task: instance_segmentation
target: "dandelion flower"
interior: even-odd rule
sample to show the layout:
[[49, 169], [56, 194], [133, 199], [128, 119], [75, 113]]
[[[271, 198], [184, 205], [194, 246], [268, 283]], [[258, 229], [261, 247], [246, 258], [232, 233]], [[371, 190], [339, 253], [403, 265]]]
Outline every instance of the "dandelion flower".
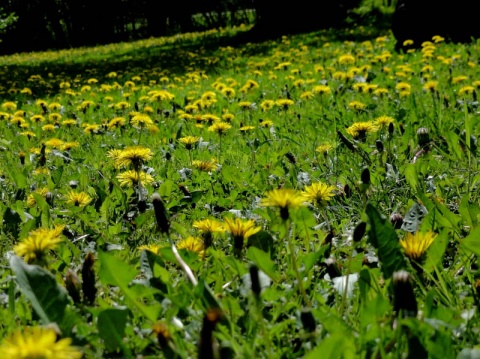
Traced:
[[224, 122], [220, 122], [213, 124], [214, 125], [208, 127], [208, 131], [218, 133], [220, 136], [226, 133], [228, 130], [232, 128], [233, 127], [229, 124]]
[[394, 118], [389, 116], [379, 116], [373, 123], [379, 127], [388, 127], [390, 123], [392, 123], [394, 122]]
[[117, 168], [126, 167], [132, 165], [133, 169], [138, 170], [144, 162], [150, 160], [153, 156], [153, 152], [148, 148], [140, 146], [132, 146], [127, 148], [117, 153], [116, 151], [114, 154], [111, 152], [114, 157], [114, 166]]
[[331, 200], [334, 196], [335, 187], [324, 183], [318, 182], [306, 187], [302, 193], [303, 199], [308, 202], [314, 203], [316, 205], [320, 208], [324, 208], [327, 204], [327, 202]]
[[192, 252], [196, 253], [202, 257], [205, 253], [205, 247], [203, 242], [202, 239], [196, 237], [190, 236], [185, 239], [178, 242], [176, 245], [178, 249], [185, 249]]
[[116, 177], [119, 182], [120, 186], [125, 187], [133, 187], [139, 185], [139, 184], [143, 186], [149, 184], [153, 183], [154, 179], [151, 175], [141, 171], [130, 170], [123, 173], [118, 174]]
[[366, 105], [361, 102], [357, 101], [353, 101], [348, 104], [348, 106], [352, 109], [358, 111], [364, 110], [366, 107]]
[[193, 227], [198, 229], [202, 234], [203, 242], [206, 248], [210, 247], [211, 243], [212, 243], [213, 233], [225, 232], [225, 228], [223, 226], [219, 221], [210, 219], [206, 219], [202, 220], [193, 222]]
[[[32, 192], [27, 198], [27, 206], [29, 207], [33, 207], [36, 205], [36, 201], [34, 196]], [[43, 197], [44, 198], [46, 198], [47, 194], [48, 192], [49, 194], [49, 189], [45, 187], [46, 188], [41, 188], [34, 191], [34, 193], [35, 193]]]
[[193, 166], [201, 171], [208, 172], [214, 171], [218, 168], [217, 164], [212, 161], [199, 160], [195, 160], [191, 162]]
[[289, 99], [280, 99], [275, 102], [275, 103], [279, 108], [280, 106], [283, 110], [287, 110], [290, 106], [294, 104], [294, 101]]
[[144, 114], [136, 114], [130, 121], [130, 122], [132, 125], [133, 126], [140, 129], [145, 128], [154, 124], [153, 121], [148, 115]]
[[179, 143], [180, 142], [186, 146], [184, 147], [188, 150], [191, 150], [195, 144], [199, 142], [199, 137], [191, 136], [187, 136], [179, 139]]
[[280, 215], [283, 220], [287, 220], [289, 217], [289, 209], [297, 208], [303, 205], [304, 200], [300, 193], [294, 189], [284, 188], [279, 189], [275, 189], [266, 193], [264, 198], [260, 201], [260, 206], [269, 207], [276, 207], [280, 209]]
[[35, 263], [33, 262], [41, 263], [47, 251], [55, 249], [62, 240], [60, 236], [64, 228], [63, 224], [52, 229], [47, 229], [41, 228], [29, 233], [28, 237], [23, 240], [13, 248], [14, 252], [18, 255], [24, 258], [27, 263]]
[[57, 335], [54, 329], [41, 327], [27, 327], [12, 334], [3, 341], [0, 347], [0, 356], [4, 359], [21, 359], [44, 358], [67, 359], [78, 359], [82, 358], [83, 354], [79, 349], [71, 345], [73, 339], [69, 338], [65, 338], [57, 340]]
[[417, 260], [421, 258], [422, 256], [433, 242], [436, 236], [437, 235], [433, 232], [430, 231], [425, 233], [421, 232], [416, 232], [415, 234], [407, 233], [405, 237], [401, 241], [400, 239], [400, 244], [403, 248], [407, 256], [411, 259]]
[[324, 154], [329, 152], [330, 150], [334, 149], [334, 146], [332, 144], [328, 143], [325, 143], [320, 145], [316, 148], [316, 152]]
[[352, 125], [346, 129], [346, 132], [352, 136], [353, 138], [361, 140], [365, 140], [366, 136], [367, 133], [376, 132], [378, 129], [377, 125], [375, 124], [371, 121], [367, 122], [357, 122]]
[[66, 196], [66, 203], [71, 204], [78, 207], [83, 207], [87, 205], [93, 200], [87, 193], [83, 192], [81, 192], [69, 191]]
[[260, 231], [262, 227], [255, 226], [255, 222], [252, 220], [242, 220], [236, 217], [235, 220], [229, 218], [225, 218], [225, 227], [226, 231], [230, 232], [234, 242], [234, 251], [236, 256], [239, 257], [243, 248], [244, 242], [246, 239]]

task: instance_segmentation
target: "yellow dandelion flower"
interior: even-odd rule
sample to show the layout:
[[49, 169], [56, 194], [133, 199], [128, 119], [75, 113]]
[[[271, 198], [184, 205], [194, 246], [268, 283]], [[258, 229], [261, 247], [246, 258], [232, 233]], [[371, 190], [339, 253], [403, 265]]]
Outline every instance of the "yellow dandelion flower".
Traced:
[[331, 94], [331, 89], [329, 86], [325, 85], [318, 85], [313, 87], [312, 91], [314, 94], [325, 95]]
[[110, 152], [114, 158], [114, 166], [117, 168], [126, 167], [132, 165], [133, 169], [138, 170], [144, 162], [145, 162], [153, 158], [153, 152], [148, 148], [140, 146], [132, 146], [124, 149], [119, 152]]
[[389, 116], [379, 116], [374, 122], [375, 125], [379, 127], [388, 127], [390, 123], [392, 123], [394, 122], [394, 118]]
[[215, 132], [221, 135], [225, 134], [228, 130], [232, 128], [233, 127], [229, 124], [225, 122], [218, 122], [208, 127], [208, 131], [211, 132]]
[[188, 251], [196, 253], [201, 256], [205, 256], [205, 247], [202, 239], [196, 237], [190, 236], [178, 242], [176, 245], [178, 249], [185, 249]]
[[378, 131], [378, 126], [371, 121], [367, 121], [369, 122], [357, 122], [352, 125], [346, 129], [346, 132], [352, 136], [353, 138], [363, 140], [365, 139], [367, 133], [375, 132]]
[[66, 194], [65, 199], [66, 197], [66, 203], [71, 204], [78, 207], [83, 207], [89, 204], [93, 199], [87, 193], [83, 192], [80, 192], [70, 191]]
[[147, 245], [143, 245], [138, 247], [138, 250], [147, 250], [153, 253], [158, 254], [159, 250], [163, 248], [165, 248], [165, 246], [157, 244], [151, 244]]
[[268, 119], [264, 120], [260, 122], [260, 127], [265, 128], [269, 128], [273, 126], [274, 125], [273, 121], [272, 121]]
[[61, 140], [57, 138], [52, 138], [44, 142], [46, 146], [56, 148], [60, 148], [63, 144], [64, 142]]
[[153, 120], [146, 114], [136, 114], [130, 121], [130, 122], [132, 125], [133, 126], [140, 129], [145, 128], [149, 126], [154, 125]]
[[36, 114], [38, 115], [34, 115], [30, 117], [30, 121], [34, 123], [43, 122], [45, 121], [45, 117], [41, 115]]
[[355, 58], [354, 56], [349, 54], [346, 54], [341, 56], [340, 57], [338, 61], [340, 64], [351, 64], [355, 63]]
[[151, 175], [141, 171], [130, 170], [123, 173], [118, 174], [116, 177], [119, 182], [120, 186], [125, 187], [133, 187], [141, 184], [142, 186], [153, 183], [155, 179]]
[[327, 204], [327, 202], [331, 200], [334, 196], [334, 191], [336, 190], [335, 186], [324, 184], [326, 183], [317, 182], [319, 183], [313, 183], [309, 186], [306, 186], [302, 192], [302, 196], [305, 201], [313, 203], [320, 208], [324, 208]]
[[74, 141], [70, 142], [64, 142], [61, 147], [62, 150], [64, 151], [68, 151], [72, 149], [80, 146], [80, 143], [77, 141]]
[[410, 91], [411, 89], [411, 85], [405, 82], [399, 82], [395, 87], [396, 90], [400, 92], [403, 91]]
[[462, 96], [466, 94], [473, 94], [475, 92], [475, 88], [472, 86], [465, 86], [461, 88], [460, 89], [458, 92], [459, 96]]
[[430, 80], [432, 81], [428, 81], [424, 84], [423, 89], [426, 91], [433, 92], [437, 90], [439, 82], [438, 81]]
[[15, 111], [17, 108], [17, 104], [15, 102], [11, 101], [7, 101], [7, 102], [2, 103], [1, 108], [5, 110], [6, 111]]
[[252, 130], [256, 128], [253, 126], [242, 126], [241, 128], [240, 126], [240, 131], [244, 133]]
[[358, 111], [364, 110], [366, 107], [367, 106], [363, 103], [358, 101], [352, 101], [347, 105], [352, 109]]
[[[34, 196], [35, 195], [31, 194], [27, 197], [27, 206], [29, 207], [33, 207], [36, 205], [36, 201]], [[41, 188], [34, 191], [34, 193], [38, 194], [44, 198], [46, 198], [47, 194], [48, 192], [49, 194], [49, 189], [45, 187], [46, 188]]]
[[208, 172], [215, 171], [218, 167], [218, 166], [215, 162], [202, 160], [194, 160], [193, 162], [192, 160], [192, 165], [196, 168], [201, 171]]
[[283, 110], [287, 110], [288, 108], [294, 104], [294, 101], [289, 99], [277, 99], [279, 100], [275, 101], [275, 105], [283, 109]]
[[407, 256], [411, 259], [417, 260], [421, 258], [424, 253], [433, 242], [436, 236], [436, 234], [430, 231], [425, 233], [419, 232], [414, 233], [416, 234], [407, 233], [405, 237], [401, 240], [400, 239], [400, 244], [403, 248]]
[[57, 122], [61, 120], [62, 119], [62, 115], [58, 113], [50, 113], [48, 116], [48, 120], [51, 122]]
[[180, 142], [186, 146], [184, 147], [188, 150], [191, 150], [195, 144], [199, 142], [200, 138], [199, 137], [191, 136], [187, 136], [179, 139], [179, 143]]
[[245, 240], [257, 233], [261, 230], [261, 227], [255, 225], [255, 222], [252, 220], [242, 220], [238, 218], [234, 220], [227, 217], [225, 219], [225, 223], [224, 227], [231, 235], [233, 239], [234, 243], [234, 252], [237, 257], [239, 257], [243, 248]]
[[265, 100], [260, 104], [260, 108], [264, 111], [267, 111], [271, 109], [275, 106], [275, 101], [271, 100]]
[[223, 227], [222, 223], [216, 220], [212, 219], [203, 219], [205, 220], [194, 221], [193, 223], [193, 227], [199, 230], [203, 233], [208, 233], [212, 234], [216, 232], [225, 232], [225, 228]]
[[77, 123], [77, 121], [73, 119], [68, 119], [66, 120], [65, 120], [61, 122], [62, 126], [69, 127], [75, 126]]
[[84, 131], [87, 134], [92, 134], [90, 135], [97, 134], [98, 134], [102, 128], [102, 125], [96, 124], [85, 124]]
[[260, 201], [260, 206], [269, 207], [276, 207], [280, 209], [280, 215], [283, 220], [287, 220], [289, 217], [289, 209], [294, 209], [303, 206], [304, 200], [301, 194], [297, 191], [293, 189], [287, 188], [282, 188], [280, 189], [275, 189], [266, 193], [264, 198]]
[[125, 118], [121, 117], [116, 117], [114, 118], [108, 122], [108, 126], [107, 124], [108, 129], [112, 130], [117, 128], [122, 127], [125, 125]]
[[325, 143], [320, 145], [316, 148], [316, 152], [320, 153], [325, 154], [334, 149], [334, 146], [332, 144], [328, 143]]
[[53, 229], [47, 229], [41, 228], [29, 233], [28, 237], [23, 240], [13, 248], [14, 252], [19, 256], [23, 257], [27, 263], [35, 263], [33, 262], [41, 263], [47, 251], [55, 249], [62, 240], [60, 236], [65, 226], [61, 225], [56, 227]]
[[225, 87], [220, 91], [225, 97], [230, 98], [231, 98], [235, 97], [236, 93], [234, 88], [230, 87]]
[[3, 341], [0, 347], [0, 356], [4, 359], [21, 359], [44, 358], [67, 359], [78, 359], [82, 358], [83, 354], [79, 349], [71, 345], [72, 341], [71, 338], [67, 338], [57, 339], [57, 334], [54, 329], [41, 327], [27, 327], [12, 334]]
[[459, 76], [457, 76], [452, 78], [452, 84], [455, 84], [468, 80], [468, 77], [463, 75]]
[[46, 132], [54, 132], [55, 130], [55, 126], [52, 124], [49, 124], [42, 126], [42, 130]]

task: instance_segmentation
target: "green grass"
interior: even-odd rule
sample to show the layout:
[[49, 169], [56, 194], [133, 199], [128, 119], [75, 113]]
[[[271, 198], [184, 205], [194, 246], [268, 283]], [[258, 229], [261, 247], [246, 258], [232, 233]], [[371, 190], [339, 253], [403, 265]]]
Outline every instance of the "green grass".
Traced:
[[[477, 352], [478, 334], [479, 175], [476, 153], [478, 131], [478, 44], [432, 43], [409, 53], [394, 53], [394, 37], [365, 29], [335, 33], [325, 31], [264, 42], [243, 44], [235, 39], [246, 28], [240, 28], [90, 48], [1, 57], [0, 150], [1, 281], [0, 338], [6, 338], [16, 331], [56, 322], [62, 337], [67, 338], [88, 357], [209, 357], [211, 335], [214, 350], [233, 357], [309, 358], [429, 356], [443, 358]], [[227, 226], [226, 217], [252, 221], [259, 231], [243, 241], [234, 240], [228, 230], [213, 233], [213, 245], [202, 249], [205, 238], [193, 222], [209, 218]], [[59, 243], [26, 257], [18, 245], [35, 236], [48, 244], [53, 234], [45, 230], [63, 227]], [[333, 197], [317, 204], [296, 198], [317, 182], [332, 186]], [[118, 151], [135, 145], [154, 154], [138, 162], [118, 162]], [[435, 236], [425, 251], [401, 246], [408, 233]], [[131, 169], [152, 176], [141, 185], [125, 186], [117, 176]], [[86, 194], [92, 201], [82, 207], [68, 202], [70, 190]], [[232, 126], [221, 135], [211, 126], [224, 120]], [[179, 139], [195, 136], [191, 149]], [[194, 246], [177, 250], [189, 236]], [[268, 195], [273, 203], [288, 210], [265, 206]], [[394, 216], [403, 218], [403, 227], [395, 227]], [[115, 127], [111, 121], [123, 117], [123, 126]], [[363, 122], [367, 133], [352, 131]], [[233, 88], [233, 96], [225, 96], [224, 88]], [[292, 190], [273, 195], [274, 188]], [[161, 201], [152, 201], [152, 194], [159, 193]], [[383, 127], [379, 121], [383, 115], [389, 118]], [[195, 161], [205, 161], [203, 171]]]

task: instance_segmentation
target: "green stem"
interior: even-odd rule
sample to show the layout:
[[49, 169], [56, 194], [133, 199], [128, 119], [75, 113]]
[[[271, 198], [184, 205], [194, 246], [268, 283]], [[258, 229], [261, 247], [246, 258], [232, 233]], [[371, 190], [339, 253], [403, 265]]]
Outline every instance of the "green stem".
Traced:
[[290, 256], [292, 268], [295, 274], [298, 284], [299, 290], [303, 298], [303, 301], [306, 307], [311, 307], [311, 304], [309, 300], [304, 287], [303, 286], [303, 281], [298, 270], [297, 264], [296, 261], [296, 257], [293, 245], [291, 236], [289, 234], [289, 221], [284, 221], [285, 225], [286, 232], [285, 237], [286, 235], [286, 240], [290, 254]]

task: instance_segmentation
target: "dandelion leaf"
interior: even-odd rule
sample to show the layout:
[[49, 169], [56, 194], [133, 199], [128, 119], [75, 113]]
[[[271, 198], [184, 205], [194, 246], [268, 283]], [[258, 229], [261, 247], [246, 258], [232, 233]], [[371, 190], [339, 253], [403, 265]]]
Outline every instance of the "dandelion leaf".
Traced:
[[45, 324], [56, 322], [60, 328], [62, 323], [68, 301], [68, 296], [67, 291], [56, 282], [55, 276], [45, 269], [37, 265], [31, 265], [27, 264], [20, 258], [16, 256], [12, 256], [10, 260], [10, 265], [15, 275], [16, 280], [22, 293], [27, 297], [36, 313]]
[[382, 272], [385, 278], [386, 279], [390, 278], [394, 272], [406, 267], [404, 256], [401, 249], [397, 235], [391, 223], [379, 213], [377, 209], [370, 204], [367, 204], [366, 209], [366, 214], [368, 217], [369, 228], [368, 235], [369, 240], [376, 249], [381, 265]]
[[422, 205], [415, 203], [408, 211], [405, 216], [402, 224], [401, 229], [412, 233], [417, 231], [423, 219], [428, 213], [427, 209]]

